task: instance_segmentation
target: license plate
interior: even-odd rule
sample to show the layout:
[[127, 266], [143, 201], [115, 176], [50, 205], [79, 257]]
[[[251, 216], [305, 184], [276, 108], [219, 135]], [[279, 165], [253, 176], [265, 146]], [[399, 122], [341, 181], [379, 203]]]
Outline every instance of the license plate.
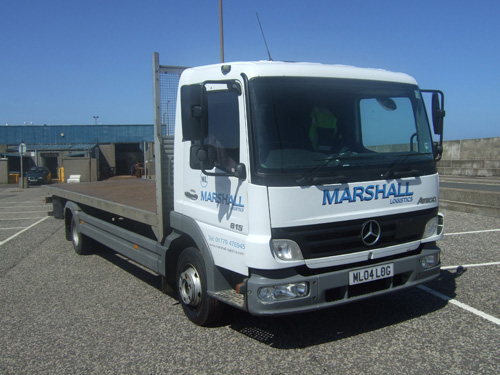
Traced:
[[394, 272], [393, 268], [393, 264], [386, 264], [384, 265], [376, 266], [357, 270], [349, 272], [349, 285], [354, 285], [386, 278], [392, 277]]

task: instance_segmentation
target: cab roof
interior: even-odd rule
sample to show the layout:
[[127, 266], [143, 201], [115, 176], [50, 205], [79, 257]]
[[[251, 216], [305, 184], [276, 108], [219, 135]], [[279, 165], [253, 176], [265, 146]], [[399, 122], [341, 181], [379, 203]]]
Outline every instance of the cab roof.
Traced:
[[212, 80], [236, 79], [241, 78], [242, 72], [250, 79], [258, 77], [308, 77], [341, 78], [395, 82], [412, 84], [416, 85], [417, 83], [413, 77], [403, 73], [396, 73], [381, 69], [365, 68], [343, 65], [334, 65], [314, 63], [296, 62], [257, 61], [259, 62], [232, 62], [203, 66], [187, 69], [183, 74], [190, 83]]

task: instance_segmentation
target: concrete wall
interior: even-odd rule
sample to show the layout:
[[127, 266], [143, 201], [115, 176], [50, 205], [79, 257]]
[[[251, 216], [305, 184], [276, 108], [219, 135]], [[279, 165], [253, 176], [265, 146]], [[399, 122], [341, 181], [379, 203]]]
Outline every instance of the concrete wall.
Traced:
[[441, 174], [446, 175], [485, 177], [500, 177], [500, 137], [492, 138], [469, 139], [463, 140], [445, 141], [443, 145], [444, 150], [442, 159], [438, 164], [438, 169]]
[[500, 160], [500, 137], [496, 137], [494, 138], [488, 138], [472, 139], [448, 141], [444, 141], [444, 147], [443, 160]]
[[105, 161], [110, 168], [116, 168], [116, 164], [115, 145], [113, 144], [102, 144], [98, 146], [100, 147], [99, 148], [103, 158], [105, 159]]
[[80, 175], [80, 182], [90, 182], [97, 181], [97, 163], [96, 159], [90, 159], [87, 157], [69, 157], [63, 159], [64, 175], [66, 181], [72, 175]]
[[7, 184], [8, 182], [8, 159], [0, 159], [0, 184]]

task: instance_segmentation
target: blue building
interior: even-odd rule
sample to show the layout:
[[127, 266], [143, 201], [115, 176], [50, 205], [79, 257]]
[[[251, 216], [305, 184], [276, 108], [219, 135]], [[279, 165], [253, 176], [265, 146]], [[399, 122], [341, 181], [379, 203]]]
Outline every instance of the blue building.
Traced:
[[26, 146], [26, 152], [23, 161], [25, 171], [33, 165], [45, 166], [50, 169], [53, 176], [58, 176], [59, 170], [65, 164], [74, 166], [77, 160], [84, 160], [79, 163], [80, 167], [88, 165], [87, 170], [79, 174], [88, 175], [88, 181], [92, 181], [105, 178], [110, 175], [119, 175], [130, 174], [131, 168], [138, 162], [147, 164], [149, 159], [153, 157], [151, 145], [154, 141], [154, 130], [153, 125], [33, 125], [10, 126], [0, 126], [0, 151], [1, 157], [8, 160], [8, 169], [9, 173], [20, 171], [19, 146], [23, 142]]

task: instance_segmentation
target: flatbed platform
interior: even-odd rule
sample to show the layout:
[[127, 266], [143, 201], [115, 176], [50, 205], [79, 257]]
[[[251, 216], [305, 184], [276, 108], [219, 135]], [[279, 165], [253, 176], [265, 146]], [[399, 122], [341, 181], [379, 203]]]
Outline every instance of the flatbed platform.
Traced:
[[58, 183], [50, 185], [44, 185], [42, 188], [47, 195], [60, 197], [74, 202], [86, 205], [105, 211], [110, 212], [118, 216], [134, 220], [154, 227], [158, 226], [158, 222], [156, 202], [156, 182], [153, 180], [141, 179], [133, 177], [116, 177], [103, 181], [97, 182], [75, 183], [70, 184], [64, 183]]

